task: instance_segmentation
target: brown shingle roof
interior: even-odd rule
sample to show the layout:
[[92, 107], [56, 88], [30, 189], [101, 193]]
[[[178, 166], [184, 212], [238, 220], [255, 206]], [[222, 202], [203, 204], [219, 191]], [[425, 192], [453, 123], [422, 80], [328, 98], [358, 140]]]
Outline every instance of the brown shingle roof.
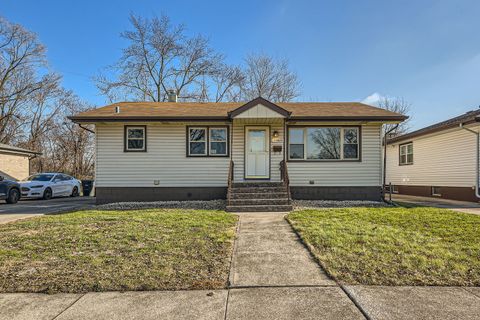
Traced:
[[392, 138], [388, 140], [388, 144], [394, 143], [399, 141], [406, 140], [425, 135], [457, 127], [461, 124], [467, 124], [475, 122], [480, 122], [480, 110], [473, 110], [459, 116], [440, 122], [406, 134]]
[[[68, 118], [76, 122], [123, 121], [187, 120], [229, 120], [229, 113], [244, 105], [244, 102], [232, 103], [159, 102], [119, 102], [96, 109], [77, 114]], [[402, 121], [408, 118], [397, 113], [355, 102], [292, 102], [290, 103], [274, 103], [278, 106], [291, 113], [290, 119], [295, 120], [379, 120]], [[118, 105], [120, 112], [115, 114], [115, 110]]]

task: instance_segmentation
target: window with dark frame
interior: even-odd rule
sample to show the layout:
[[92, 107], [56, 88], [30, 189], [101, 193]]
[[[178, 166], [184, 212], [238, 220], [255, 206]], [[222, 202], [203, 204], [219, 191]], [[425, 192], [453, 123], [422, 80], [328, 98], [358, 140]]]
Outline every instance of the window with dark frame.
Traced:
[[288, 156], [289, 160], [306, 160], [313, 161], [332, 160], [347, 161], [360, 159], [359, 140], [359, 136], [360, 132], [358, 127], [289, 127], [289, 152]]
[[188, 145], [187, 156], [209, 156], [213, 157], [217, 156], [228, 156], [229, 151], [228, 148], [228, 127], [201, 126], [199, 127], [188, 127], [187, 133]]
[[413, 164], [413, 143], [409, 143], [403, 144], [399, 146], [399, 164], [402, 165], [409, 165]]
[[125, 126], [125, 151], [146, 151], [146, 128], [142, 126]]
[[432, 186], [431, 189], [431, 195], [434, 196], [441, 196], [441, 188], [436, 186]]

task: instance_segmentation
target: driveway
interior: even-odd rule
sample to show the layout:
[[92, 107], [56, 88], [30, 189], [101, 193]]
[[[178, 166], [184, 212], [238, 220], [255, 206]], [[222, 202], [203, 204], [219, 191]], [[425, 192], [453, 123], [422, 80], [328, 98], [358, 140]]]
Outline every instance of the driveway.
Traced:
[[57, 198], [49, 200], [22, 200], [15, 204], [6, 204], [3, 200], [0, 204], [0, 223], [10, 222], [15, 220], [37, 216], [47, 214], [61, 213], [64, 212], [91, 207], [95, 204], [95, 197], [78, 197], [74, 198], [68, 197], [63, 198]]
[[472, 202], [460, 201], [446, 199], [426, 197], [413, 196], [409, 195], [397, 194], [392, 194], [392, 200], [395, 201], [408, 203], [416, 205], [432, 207], [449, 209], [461, 212], [480, 215], [480, 204]]

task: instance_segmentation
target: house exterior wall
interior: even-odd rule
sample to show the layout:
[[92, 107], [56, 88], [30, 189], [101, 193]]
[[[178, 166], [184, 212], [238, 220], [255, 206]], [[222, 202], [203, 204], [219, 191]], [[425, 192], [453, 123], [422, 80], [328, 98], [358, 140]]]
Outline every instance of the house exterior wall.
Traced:
[[[286, 151], [285, 119], [281, 118], [260, 119], [256, 118], [243, 118], [228, 122], [194, 122], [146, 123], [112, 123], [96, 125], [96, 188], [97, 202], [172, 200], [198, 200], [226, 198], [228, 171], [231, 158], [234, 162], [234, 183], [247, 181], [244, 174], [245, 166], [245, 128], [249, 126], [268, 126], [270, 130], [270, 181], [281, 182], [280, 165]], [[361, 134], [361, 161], [311, 162], [287, 162], [293, 197], [301, 199], [357, 199], [380, 200], [381, 182], [381, 153], [380, 124], [362, 125]], [[230, 157], [187, 157], [187, 126], [218, 126], [220, 125], [230, 126]], [[124, 152], [124, 125], [146, 125], [147, 135], [147, 152]], [[282, 147], [282, 152], [273, 152], [273, 146]], [[275, 130], [279, 134], [277, 138], [272, 137]], [[309, 184], [312, 179], [314, 184]]]
[[5, 153], [1, 152], [0, 155], [0, 175], [1, 175], [8, 179], [19, 180], [25, 178], [29, 176], [29, 160], [28, 156], [21, 155], [9, 153]]
[[[417, 137], [413, 139], [393, 143], [387, 146], [387, 161], [386, 182], [396, 186], [400, 193], [424, 196], [432, 196], [432, 186], [438, 187], [442, 190], [441, 197], [460, 200], [475, 201], [474, 191], [476, 171], [476, 138], [474, 134], [460, 128], [456, 128], [429, 135]], [[399, 145], [411, 141], [413, 145], [413, 165], [399, 165]], [[480, 129], [478, 125], [468, 127], [474, 130]]]
[[[96, 125], [96, 142], [97, 146], [96, 161], [96, 187], [222, 187], [227, 187], [229, 157], [187, 157], [186, 153], [187, 143], [187, 126], [191, 125], [198, 126], [218, 126], [231, 124], [215, 122], [216, 123], [179, 123], [163, 124], [157, 123], [147, 124], [147, 152], [124, 152], [124, 123]], [[155, 180], [158, 180], [159, 184], [155, 186]]]

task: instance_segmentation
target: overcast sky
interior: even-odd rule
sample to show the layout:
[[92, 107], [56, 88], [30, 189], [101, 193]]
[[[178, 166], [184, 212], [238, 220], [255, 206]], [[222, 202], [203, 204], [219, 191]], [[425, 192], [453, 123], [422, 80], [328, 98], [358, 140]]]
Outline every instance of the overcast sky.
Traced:
[[261, 52], [289, 60], [292, 68], [299, 76], [303, 87], [299, 100], [334, 101], [363, 101], [374, 103], [381, 96], [402, 97], [412, 104], [412, 130], [477, 108], [480, 104], [480, 1], [365, 1], [303, 1], [299, 0], [267, 1], [250, 0], [224, 1], [95, 0], [66, 1], [30, 0], [0, 0], [0, 15], [37, 33], [48, 49], [48, 58], [53, 69], [63, 75], [63, 86], [73, 90], [84, 99], [101, 106], [106, 100], [98, 94], [90, 78], [102, 68], [116, 61], [125, 44], [118, 34], [129, 28], [128, 17], [130, 12], [150, 17], [164, 13], [170, 16], [174, 23], [184, 23], [191, 34], [199, 33], [208, 37], [216, 50], [225, 54], [231, 63], [238, 63], [249, 52]]

